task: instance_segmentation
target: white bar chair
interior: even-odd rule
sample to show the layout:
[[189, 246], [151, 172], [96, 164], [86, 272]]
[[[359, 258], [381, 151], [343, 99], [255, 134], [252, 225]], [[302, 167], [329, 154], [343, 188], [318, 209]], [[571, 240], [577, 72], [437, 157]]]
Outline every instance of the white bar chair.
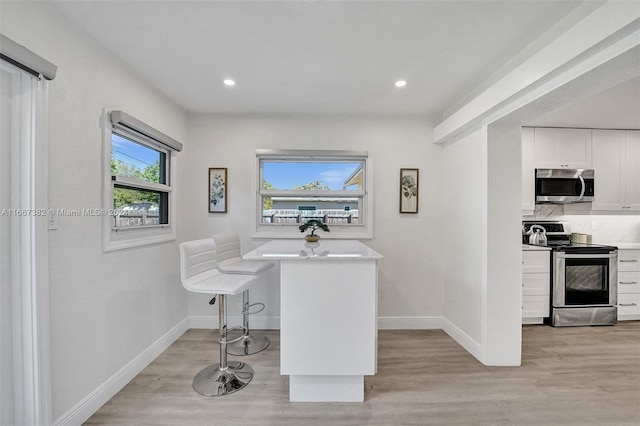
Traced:
[[219, 339], [220, 355], [219, 363], [213, 364], [200, 371], [193, 380], [193, 387], [198, 393], [208, 396], [220, 396], [233, 393], [247, 386], [253, 377], [254, 371], [247, 363], [227, 360], [227, 349], [229, 344], [243, 339], [245, 335], [233, 340], [227, 340], [228, 331], [227, 326], [226, 295], [237, 295], [244, 292], [258, 280], [253, 275], [223, 274], [217, 269], [215, 244], [212, 238], [198, 240], [180, 243], [181, 267], [181, 282], [185, 289], [192, 292], [210, 294], [215, 295], [209, 304], [214, 304], [217, 297], [219, 308], [219, 327], [220, 335]]
[[[213, 239], [215, 243], [217, 255], [217, 267], [222, 273], [240, 275], [258, 276], [263, 272], [273, 267], [275, 263], [255, 260], [245, 260], [241, 258], [240, 240], [237, 233], [214, 234]], [[230, 354], [239, 356], [255, 354], [265, 349], [269, 346], [270, 342], [267, 336], [262, 334], [254, 334], [250, 332], [249, 320], [249, 316], [262, 312], [266, 306], [262, 303], [256, 303], [250, 304], [249, 299], [249, 288], [243, 292], [243, 310], [242, 310], [244, 334], [242, 339], [230, 344], [227, 349]], [[260, 307], [256, 310], [252, 311], [250, 309], [256, 306]]]

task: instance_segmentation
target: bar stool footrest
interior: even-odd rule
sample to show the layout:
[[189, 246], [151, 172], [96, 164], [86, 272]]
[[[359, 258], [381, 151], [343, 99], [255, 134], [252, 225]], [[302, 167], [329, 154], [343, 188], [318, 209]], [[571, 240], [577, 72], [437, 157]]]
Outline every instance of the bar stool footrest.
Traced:
[[228, 345], [237, 342], [241, 340], [247, 335], [248, 335], [249, 330], [242, 326], [235, 326], [227, 329], [227, 333], [229, 333], [234, 331], [241, 330], [242, 331], [242, 335], [237, 338], [230, 340], [226, 340], [226, 341], [221, 338], [217, 341], [221, 344], [222, 344], [226, 343]]
[[[262, 312], [265, 308], [265, 304], [260, 302], [256, 302], [247, 306], [247, 309], [243, 310], [242, 313], [244, 315], [253, 315]], [[250, 309], [255, 306], [261, 306], [258, 310], [251, 312]]]

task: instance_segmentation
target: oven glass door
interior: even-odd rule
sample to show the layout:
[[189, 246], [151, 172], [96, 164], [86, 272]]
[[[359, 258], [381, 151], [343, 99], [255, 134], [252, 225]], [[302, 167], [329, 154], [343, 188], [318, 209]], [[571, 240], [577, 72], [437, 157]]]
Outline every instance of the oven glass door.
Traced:
[[609, 258], [592, 258], [588, 259], [567, 257], [565, 260], [565, 305], [608, 305], [610, 302], [609, 273]]
[[552, 302], [554, 307], [603, 306], [612, 306], [617, 304], [617, 251], [605, 253], [595, 253], [591, 254], [581, 253], [571, 253], [559, 250], [553, 252], [553, 269]]

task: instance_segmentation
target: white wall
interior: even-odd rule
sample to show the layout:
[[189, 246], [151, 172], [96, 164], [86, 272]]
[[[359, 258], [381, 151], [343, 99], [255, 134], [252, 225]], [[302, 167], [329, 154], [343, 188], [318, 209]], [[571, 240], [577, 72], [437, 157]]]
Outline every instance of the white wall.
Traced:
[[[188, 143], [181, 159], [190, 166], [180, 169], [180, 188], [183, 195], [179, 213], [190, 218], [180, 237], [185, 240], [204, 237], [219, 232], [234, 231], [240, 234], [244, 252], [263, 243], [263, 239], [250, 241], [251, 206], [255, 199], [251, 192], [256, 148], [284, 149], [345, 149], [370, 151], [374, 162], [374, 206], [375, 216], [374, 239], [364, 242], [385, 256], [379, 267], [379, 304], [380, 326], [421, 327], [433, 325], [432, 317], [441, 315], [441, 245], [442, 148], [431, 143], [431, 126], [420, 118], [253, 116], [222, 116], [190, 115]], [[277, 271], [272, 271], [267, 284], [252, 291], [252, 300], [267, 302], [267, 308], [252, 321], [252, 327], [277, 327], [279, 314], [279, 292]], [[228, 214], [208, 214], [207, 209], [207, 171], [209, 167], [228, 167]], [[419, 214], [415, 215], [398, 214], [399, 168], [420, 168]], [[207, 303], [208, 298], [189, 295], [188, 313], [195, 316], [216, 316]], [[238, 315], [238, 302], [230, 302], [230, 316]], [[321, 238], [331, 238], [329, 233]]]
[[446, 167], [444, 172], [445, 190], [442, 227], [448, 231], [444, 241], [444, 330], [485, 365], [519, 365], [521, 353], [521, 303], [520, 204], [521, 148], [519, 127], [502, 129], [484, 127], [445, 147], [443, 161]]
[[[59, 418], [186, 317], [185, 293], [180, 284], [177, 246], [176, 242], [103, 254], [101, 247], [101, 217], [60, 217], [57, 230], [49, 232], [53, 409], [53, 419]], [[49, 207], [66, 209], [101, 208], [102, 146], [99, 118], [102, 108], [123, 110], [169, 135], [185, 142], [187, 118], [180, 108], [135, 76], [110, 53], [71, 26], [50, 3], [3, 2], [1, 18], [2, 33], [59, 66], [57, 78], [50, 84]]]
[[446, 230], [446, 237], [443, 244], [444, 275], [443, 280], [444, 295], [443, 314], [447, 321], [446, 331], [476, 357], [480, 358], [482, 343], [483, 293], [486, 277], [486, 220], [485, 216], [486, 202], [486, 181], [483, 177], [486, 173], [486, 147], [482, 129], [471, 134], [444, 148], [443, 162], [446, 166], [443, 172], [444, 196], [442, 219], [442, 228]]
[[522, 288], [521, 221], [519, 216], [521, 195], [522, 155], [521, 130], [520, 125], [507, 125], [493, 124], [485, 128], [486, 136], [487, 164], [486, 172], [487, 178], [486, 218], [487, 222], [486, 245], [485, 249], [487, 266], [486, 292], [486, 300], [483, 304], [483, 324], [484, 330], [482, 362], [486, 365], [515, 366], [521, 363]]

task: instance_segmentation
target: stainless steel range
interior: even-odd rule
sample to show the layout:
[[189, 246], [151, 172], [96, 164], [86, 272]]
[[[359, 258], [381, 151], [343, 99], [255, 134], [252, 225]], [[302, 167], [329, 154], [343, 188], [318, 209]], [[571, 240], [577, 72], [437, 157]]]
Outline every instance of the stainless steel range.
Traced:
[[617, 321], [617, 248], [612, 246], [571, 242], [570, 226], [567, 222], [549, 221], [523, 221], [523, 243], [527, 244], [529, 240], [528, 232], [533, 225], [540, 225], [546, 230], [547, 244], [551, 249], [551, 296], [550, 317], [545, 321], [551, 326], [614, 325]]

